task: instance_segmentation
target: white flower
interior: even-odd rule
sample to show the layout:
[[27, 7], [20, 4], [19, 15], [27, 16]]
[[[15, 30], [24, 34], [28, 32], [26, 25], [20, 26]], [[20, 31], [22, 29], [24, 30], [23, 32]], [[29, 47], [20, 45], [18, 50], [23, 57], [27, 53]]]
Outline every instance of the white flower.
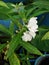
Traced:
[[36, 35], [37, 30], [38, 31], [37, 18], [38, 17], [33, 17], [31, 18], [30, 19], [28, 23], [27, 27], [29, 31], [24, 32], [24, 35], [22, 36], [22, 40], [28, 42], [26, 41], [31, 41], [33, 37], [34, 39]]
[[29, 31], [24, 32], [24, 35], [22, 36], [22, 40], [28, 42], [26, 41], [31, 41], [32, 39], [32, 37], [29, 33]]
[[30, 19], [27, 26], [28, 30], [32, 32], [37, 32], [38, 31], [37, 28], [38, 30], [37, 19], [36, 21], [37, 17], [34, 17], [30, 18]]

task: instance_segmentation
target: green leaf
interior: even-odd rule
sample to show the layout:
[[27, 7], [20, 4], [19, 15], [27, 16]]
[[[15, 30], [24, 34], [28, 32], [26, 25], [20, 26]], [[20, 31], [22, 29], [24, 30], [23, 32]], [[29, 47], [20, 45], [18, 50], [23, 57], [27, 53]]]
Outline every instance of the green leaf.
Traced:
[[6, 20], [10, 18], [5, 14], [0, 12], [0, 20]]
[[43, 55], [37, 48], [29, 43], [25, 42], [22, 41], [21, 44], [27, 51], [33, 54], [42, 55]]
[[49, 37], [49, 31], [47, 32], [46, 33], [42, 38], [42, 40], [46, 40], [47, 39], [48, 41]]
[[0, 31], [6, 32], [7, 34], [11, 35], [11, 32], [4, 26], [0, 24]]
[[42, 10], [44, 11], [40, 10], [39, 11], [35, 11], [33, 14], [33, 16], [37, 16], [41, 14], [48, 12], [46, 11]]
[[7, 58], [10, 57], [18, 46], [19, 45], [18, 36], [15, 36], [14, 34], [14, 36], [9, 44], [9, 48], [7, 52]]
[[[20, 20], [12, 16], [8, 15], [10, 19], [10, 21], [11, 19], [13, 23], [17, 26], [21, 27], [23, 25], [18, 21]], [[17, 16], [16, 15], [16, 17], [17, 17]], [[19, 17], [19, 16], [18, 15], [18, 17]]]
[[40, 28], [39, 26], [39, 34], [36, 35], [38, 36], [34, 37], [36, 38], [32, 40], [31, 45], [32, 43], [35, 47], [44, 52], [49, 52], [49, 39], [42, 40], [42, 38], [45, 34], [46, 33], [49, 31], [49, 28], [41, 26]]
[[13, 53], [9, 58], [10, 65], [20, 65], [20, 61], [17, 56], [17, 55]]
[[8, 8], [9, 8], [5, 2], [1, 1], [0, 2], [0, 6], [2, 6]]
[[33, 12], [31, 15], [32, 16], [37, 16], [46, 12], [48, 12], [46, 10], [42, 10], [40, 7], [39, 9], [37, 9], [34, 11]]
[[[5, 14], [12, 13], [13, 10], [11, 9], [6, 8], [4, 7], [0, 7], [0, 13]], [[12, 10], [12, 11], [11, 11], [11, 10]]]
[[[49, 2], [47, 1], [37, 1], [33, 3], [35, 5], [39, 7], [40, 8], [44, 8], [48, 10], [49, 12]], [[44, 4], [43, 5], [43, 3], [44, 3]]]
[[34, 10], [38, 7], [32, 7], [34, 8], [30, 8], [27, 12], [26, 16], [30, 15], [33, 11]]
[[39, 15], [47, 12], [46, 10], [43, 10], [40, 8], [35, 10], [28, 16], [28, 18], [32, 17], [37, 16]]
[[0, 44], [0, 52], [5, 48], [6, 44]]
[[19, 32], [17, 35], [14, 35], [10, 43], [9, 44], [9, 48], [7, 52], [7, 58], [10, 57], [15, 50], [17, 48], [21, 41], [20, 38], [21, 40], [22, 32], [25, 30], [23, 29], [20, 31]]
[[10, 25], [9, 30], [13, 36], [14, 30], [14, 23], [11, 21]]

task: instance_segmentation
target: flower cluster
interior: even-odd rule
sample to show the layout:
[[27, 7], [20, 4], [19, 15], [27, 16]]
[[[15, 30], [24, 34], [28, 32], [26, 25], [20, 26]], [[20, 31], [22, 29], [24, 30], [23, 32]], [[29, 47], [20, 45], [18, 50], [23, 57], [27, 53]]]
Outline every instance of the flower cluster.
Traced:
[[26, 41], [31, 41], [33, 37], [34, 39], [36, 35], [37, 30], [38, 31], [37, 18], [38, 17], [34, 17], [30, 18], [30, 19], [28, 23], [29, 24], [25, 26], [28, 28], [28, 31], [24, 32], [24, 35], [22, 36], [22, 40], [28, 42]]

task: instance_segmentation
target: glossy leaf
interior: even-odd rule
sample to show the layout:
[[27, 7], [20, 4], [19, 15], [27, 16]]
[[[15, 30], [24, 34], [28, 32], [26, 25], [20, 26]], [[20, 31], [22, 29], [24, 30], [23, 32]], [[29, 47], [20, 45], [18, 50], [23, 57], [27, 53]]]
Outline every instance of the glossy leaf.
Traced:
[[21, 44], [28, 52], [33, 54], [42, 55], [42, 53], [34, 46], [29, 43], [25, 42], [22, 41]]
[[13, 53], [9, 58], [10, 65], [20, 65], [20, 61], [15, 53]]
[[6, 7], [9, 8], [5, 2], [1, 1], [0, 2], [0, 6]]
[[47, 32], [46, 33], [42, 38], [42, 40], [46, 40], [47, 39], [48, 41], [49, 37], [49, 31]]

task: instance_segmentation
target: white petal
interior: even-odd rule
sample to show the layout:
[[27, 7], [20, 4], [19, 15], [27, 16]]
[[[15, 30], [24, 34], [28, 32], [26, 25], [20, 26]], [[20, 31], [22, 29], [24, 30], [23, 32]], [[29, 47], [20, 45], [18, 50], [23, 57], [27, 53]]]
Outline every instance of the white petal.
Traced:
[[31, 20], [37, 20], [37, 17], [33, 17], [31, 18], [29, 19]]
[[26, 41], [31, 41], [32, 39], [32, 37], [29, 33], [29, 31], [26, 31], [22, 37], [22, 40], [28, 42]]
[[26, 27], [28, 28], [38, 28], [38, 25], [36, 23], [35, 25], [29, 26]]
[[35, 25], [31, 27], [28, 27], [28, 30], [34, 32], [38, 31], [37, 28], [38, 30], [38, 25]]
[[34, 38], [35, 38], [36, 34], [35, 32], [29, 32], [30, 35]]
[[30, 18], [30, 19], [28, 24], [33, 23], [37, 23], [37, 19], [36, 21], [37, 17], [34, 17]]
[[28, 22], [28, 25], [35, 24], [37, 24], [37, 20], [32, 20]]
[[28, 30], [30, 28], [34, 28], [32, 29], [36, 28], [34, 29], [38, 28], [37, 22], [36, 18], [32, 17], [29, 21], [27, 26]]

